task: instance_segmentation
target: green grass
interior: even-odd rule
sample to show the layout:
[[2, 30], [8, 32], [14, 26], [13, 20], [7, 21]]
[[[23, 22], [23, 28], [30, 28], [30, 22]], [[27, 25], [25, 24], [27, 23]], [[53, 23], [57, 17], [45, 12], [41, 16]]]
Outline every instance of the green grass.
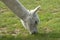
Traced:
[[[37, 28], [38, 28], [39, 33], [34, 35], [30, 35], [27, 30], [25, 30], [21, 23], [19, 18], [12, 12], [6, 7], [8, 6], [5, 6], [1, 1], [0, 4], [0, 40], [60, 40], [60, 0], [20, 0], [20, 1], [26, 8], [30, 10], [35, 8], [36, 6], [41, 5], [41, 10], [38, 11], [38, 15], [40, 19], [40, 23]], [[15, 32], [15, 30], [16, 30], [16, 31]], [[18, 33], [15, 33], [16, 32]]]

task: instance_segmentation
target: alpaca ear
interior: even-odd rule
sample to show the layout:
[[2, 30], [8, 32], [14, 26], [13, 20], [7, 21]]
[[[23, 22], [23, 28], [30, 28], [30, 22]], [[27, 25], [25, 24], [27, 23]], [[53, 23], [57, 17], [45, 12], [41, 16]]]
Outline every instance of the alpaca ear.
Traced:
[[33, 11], [33, 13], [35, 13], [40, 9], [40, 5], [36, 7]]

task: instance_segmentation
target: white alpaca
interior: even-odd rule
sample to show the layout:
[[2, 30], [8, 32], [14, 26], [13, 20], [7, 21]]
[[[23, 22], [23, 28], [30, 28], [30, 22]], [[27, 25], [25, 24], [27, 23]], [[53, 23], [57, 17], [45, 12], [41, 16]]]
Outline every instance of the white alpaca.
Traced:
[[10, 9], [20, 18], [21, 18], [21, 21], [24, 27], [32, 34], [39, 32], [37, 31], [37, 27], [36, 27], [39, 21], [39, 20], [38, 16], [36, 12], [39, 10], [40, 6], [39, 6], [34, 9], [30, 11], [25, 8], [18, 0], [1, 0], [5, 5], [6, 3], [6, 6]]

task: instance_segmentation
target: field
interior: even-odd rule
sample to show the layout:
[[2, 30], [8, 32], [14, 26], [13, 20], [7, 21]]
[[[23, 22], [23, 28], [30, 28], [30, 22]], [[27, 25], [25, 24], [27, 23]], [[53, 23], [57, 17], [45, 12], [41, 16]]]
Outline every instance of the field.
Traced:
[[40, 22], [37, 27], [38, 28], [38, 32], [40, 33], [34, 35], [30, 35], [26, 29], [25, 30], [20, 21], [20, 18], [17, 17], [12, 11], [8, 9], [6, 5], [4, 3], [0, 2], [0, 40], [60, 40], [60, 0], [19, 0], [26, 8], [30, 10], [35, 8], [36, 6], [40, 5], [41, 7], [41, 8], [38, 12], [38, 17], [39, 15]]

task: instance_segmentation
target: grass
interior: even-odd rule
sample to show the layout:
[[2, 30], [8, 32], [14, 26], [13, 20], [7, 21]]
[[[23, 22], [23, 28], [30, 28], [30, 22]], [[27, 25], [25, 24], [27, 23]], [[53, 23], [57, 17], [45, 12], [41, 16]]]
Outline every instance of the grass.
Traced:
[[[21, 23], [19, 18], [12, 12], [6, 7], [8, 6], [5, 6], [1, 1], [0, 4], [0, 40], [60, 40], [60, 0], [20, 0], [20, 1], [26, 8], [30, 10], [35, 8], [36, 6], [41, 5], [41, 10], [38, 11], [38, 15], [40, 19], [40, 23], [37, 28], [38, 28], [39, 33], [34, 35], [30, 35], [27, 30], [25, 30]], [[16, 34], [16, 32], [17, 32], [17, 33]]]

